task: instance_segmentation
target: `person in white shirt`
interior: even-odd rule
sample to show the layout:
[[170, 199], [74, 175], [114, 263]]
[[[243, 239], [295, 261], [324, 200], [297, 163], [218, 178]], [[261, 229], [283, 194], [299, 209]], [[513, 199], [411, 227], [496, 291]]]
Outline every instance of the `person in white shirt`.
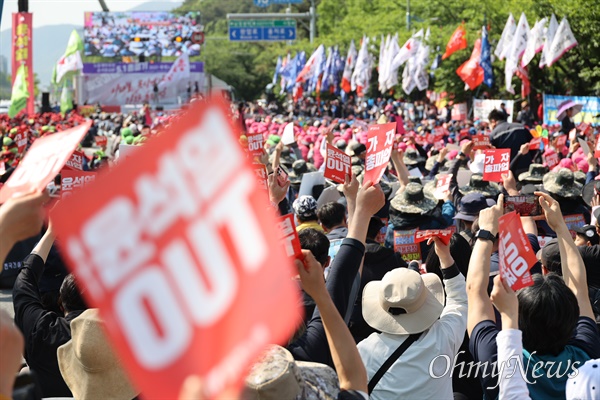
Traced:
[[[422, 275], [406, 268], [398, 268], [387, 273], [381, 281], [373, 281], [366, 285], [363, 292], [362, 309], [364, 319], [368, 324], [383, 333], [374, 333], [357, 345], [366, 368], [369, 381], [370, 398], [374, 400], [401, 399], [453, 399], [451, 371], [455, 357], [464, 338], [467, 320], [467, 300], [464, 276], [460, 273], [450, 253], [449, 246], [443, 244], [439, 238], [432, 238], [428, 244], [435, 243], [435, 250], [440, 259], [441, 269], [447, 294], [447, 299], [441, 281], [437, 275], [431, 273]], [[390, 366], [376, 383], [374, 378], [382, 366], [407, 340], [412, 343]]]

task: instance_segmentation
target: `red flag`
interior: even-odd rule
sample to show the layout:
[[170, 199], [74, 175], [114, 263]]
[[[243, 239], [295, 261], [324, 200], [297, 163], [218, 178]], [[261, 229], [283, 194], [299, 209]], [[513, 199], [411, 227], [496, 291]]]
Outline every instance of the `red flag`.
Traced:
[[481, 39], [477, 39], [475, 43], [473, 51], [469, 60], [465, 61], [456, 71], [459, 76], [469, 87], [472, 90], [478, 86], [483, 82], [484, 74], [484, 69], [479, 65], [481, 53]]
[[467, 48], [466, 31], [464, 25], [460, 25], [460, 26], [456, 28], [446, 47], [446, 50], [441, 59], [446, 59], [452, 54], [457, 51]]

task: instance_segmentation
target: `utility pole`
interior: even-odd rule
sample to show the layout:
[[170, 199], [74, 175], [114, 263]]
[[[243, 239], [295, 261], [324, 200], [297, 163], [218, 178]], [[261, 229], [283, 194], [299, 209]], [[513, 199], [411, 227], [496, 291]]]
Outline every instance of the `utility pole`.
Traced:
[[310, 18], [310, 42], [312, 45], [316, 36], [316, 16], [315, 1], [311, 0], [311, 5], [309, 10]]

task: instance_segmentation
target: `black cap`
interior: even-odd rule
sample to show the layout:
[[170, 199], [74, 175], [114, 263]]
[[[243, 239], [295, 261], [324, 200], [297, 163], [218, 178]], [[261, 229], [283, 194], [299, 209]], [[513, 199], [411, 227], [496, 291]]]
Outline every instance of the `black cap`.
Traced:
[[560, 255], [560, 251], [557, 238], [555, 238], [546, 243], [546, 244], [540, 251], [541, 255], [540, 259], [541, 263], [545, 266], [547, 270], [552, 272], [556, 272], [562, 275], [561, 262]]
[[596, 231], [596, 227], [592, 225], [584, 225], [586, 226], [572, 228], [573, 231], [582, 236], [587, 240], [591, 242], [592, 246], [593, 245], [599, 244], [599, 239], [598, 235]]

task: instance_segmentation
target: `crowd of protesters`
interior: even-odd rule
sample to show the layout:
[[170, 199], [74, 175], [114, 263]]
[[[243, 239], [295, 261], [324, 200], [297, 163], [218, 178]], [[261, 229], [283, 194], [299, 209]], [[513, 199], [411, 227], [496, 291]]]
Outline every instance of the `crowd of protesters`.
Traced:
[[[309, 98], [294, 104], [256, 103], [232, 106], [232, 117], [241, 130], [240, 145], [246, 149], [249, 135], [263, 134], [265, 152], [251, 161], [264, 164], [269, 174], [267, 184], [271, 206], [283, 215], [294, 213], [305, 260], [296, 262], [305, 316], [295, 335], [282, 346], [270, 346], [249, 372], [243, 392], [223, 398], [280, 399], [509, 399], [535, 398], [600, 399], [600, 187], [598, 159], [594, 155], [598, 133], [595, 127], [580, 129], [573, 124], [574, 106], [566, 108], [561, 125], [541, 127], [547, 130], [543, 149], [531, 150], [532, 132], [539, 120], [524, 102], [515, 123], [507, 122], [507, 110], [493, 110], [486, 121], [470, 120], [453, 121], [449, 107], [438, 107], [426, 100], [414, 103], [382, 99], [319, 102]], [[25, 388], [43, 397], [73, 397], [77, 399], [115, 399], [152, 398], [151, 394], [140, 393], [128, 380], [101, 329], [103, 322], [84, 302], [73, 275], [68, 274], [54, 245], [52, 222], [44, 222], [42, 206], [48, 199], [44, 192], [11, 199], [0, 207], [0, 259], [20, 261], [13, 284], [14, 325], [8, 316], [0, 312], [0, 398], [12, 396], [15, 375], [22, 369], [22, 353], [34, 383]], [[541, 208], [541, 217], [520, 216], [523, 229], [538, 260], [531, 269], [533, 284], [515, 293], [500, 275], [498, 228], [507, 196], [535, 196]], [[93, 113], [93, 125], [81, 146], [92, 149], [88, 169], [103, 168], [118, 156], [118, 147], [97, 149], [94, 138], [105, 136], [120, 145], [141, 144], [168, 124], [171, 117], [152, 115], [147, 107], [134, 115]], [[15, 141], [16, 133], [27, 132], [28, 141], [83, 122], [83, 116], [49, 114], [30, 119], [0, 120], [3, 138], [1, 183], [5, 181], [21, 159]], [[368, 124], [396, 122], [396, 139], [389, 164], [379, 184], [364, 180]], [[351, 156], [352, 170], [343, 184], [318, 184], [309, 188], [309, 194], [299, 195], [305, 174], [325, 170], [325, 144], [336, 146]], [[473, 135], [482, 133], [490, 135], [490, 148], [510, 149], [510, 169], [500, 184], [483, 180], [482, 150], [474, 150]], [[456, 228], [447, 245], [437, 236], [417, 245], [421, 259], [411, 259], [394, 245], [397, 231]], [[191, 376], [181, 390], [181, 399], [202, 398], [203, 381]], [[281, 139], [286, 123], [294, 122], [295, 143], [286, 146]], [[442, 194], [435, 191], [439, 174], [451, 174], [449, 186]], [[565, 216], [581, 215], [581, 225], [568, 227]], [[550, 168], [545, 159], [550, 152], [558, 154], [559, 164]], [[334, 187], [338, 201], [323, 201], [322, 194]], [[283, 184], [276, 177], [281, 167], [289, 177]], [[559, 139], [575, 130], [566, 143]]]

